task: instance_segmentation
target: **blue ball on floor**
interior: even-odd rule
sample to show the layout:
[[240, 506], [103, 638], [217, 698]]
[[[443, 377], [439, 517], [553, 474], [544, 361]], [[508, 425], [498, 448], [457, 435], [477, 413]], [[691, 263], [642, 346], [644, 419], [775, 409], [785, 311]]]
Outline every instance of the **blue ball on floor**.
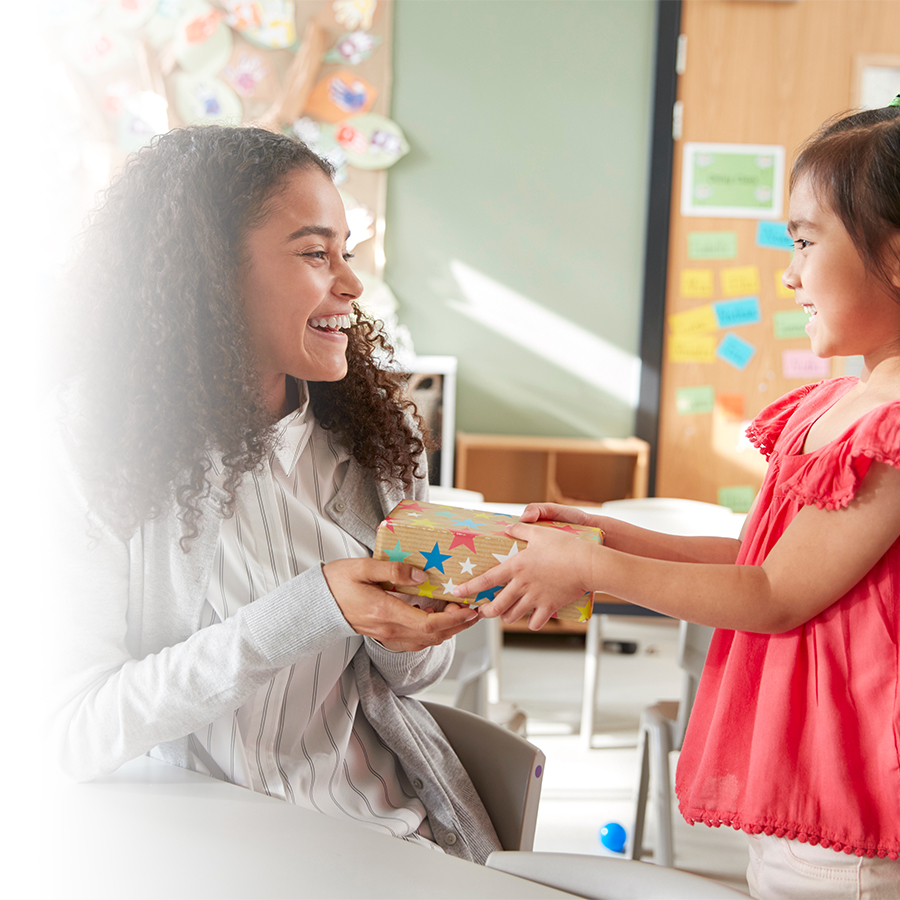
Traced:
[[602, 845], [613, 852], [620, 853], [624, 851], [626, 844], [627, 837], [625, 829], [619, 823], [611, 822], [606, 824], [600, 829], [599, 838]]

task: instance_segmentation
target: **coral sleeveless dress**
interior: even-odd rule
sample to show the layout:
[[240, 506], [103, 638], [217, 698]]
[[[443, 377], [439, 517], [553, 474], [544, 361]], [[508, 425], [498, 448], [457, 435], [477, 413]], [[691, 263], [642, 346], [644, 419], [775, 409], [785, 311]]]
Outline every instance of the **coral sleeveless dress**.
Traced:
[[[900, 853], [900, 539], [850, 592], [802, 626], [778, 636], [717, 629], [712, 641], [678, 765], [676, 788], [681, 812], [687, 820], [786, 837], [860, 855], [897, 858]], [[764, 410], [748, 429], [748, 437], [769, 459], [769, 468], [737, 564], [760, 564], [802, 506], [812, 504], [829, 510], [848, 506], [874, 459], [900, 468], [900, 401], [888, 403], [868, 413], [836, 440], [812, 453], [801, 453], [809, 426], [857, 382], [843, 377], [795, 390]]]

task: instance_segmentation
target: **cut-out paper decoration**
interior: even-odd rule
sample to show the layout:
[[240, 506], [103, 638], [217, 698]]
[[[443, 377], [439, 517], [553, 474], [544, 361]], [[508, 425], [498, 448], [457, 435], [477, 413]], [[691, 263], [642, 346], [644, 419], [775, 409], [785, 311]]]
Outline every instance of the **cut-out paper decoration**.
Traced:
[[776, 219], [781, 215], [784, 184], [784, 147], [774, 145], [712, 144], [688, 142], [684, 144], [681, 193], [681, 213], [685, 216]]
[[292, 126], [293, 133], [319, 155], [327, 160], [335, 169], [334, 183], [339, 186], [348, 180], [346, 151], [334, 139], [333, 126], [325, 126], [308, 117], [302, 117], [294, 122]]
[[717, 357], [739, 370], [744, 370], [756, 352], [756, 347], [751, 343], [733, 333], [727, 333], [717, 347], [715, 352]]
[[675, 333], [670, 336], [667, 343], [669, 358], [671, 362], [692, 363], [711, 363], [715, 362], [716, 340], [712, 335], [688, 333]]
[[715, 399], [715, 408], [725, 421], [743, 421], [745, 417], [746, 399], [743, 394], [719, 393]]
[[785, 270], [779, 268], [775, 273], [776, 296], [780, 299], [794, 299], [794, 290], [784, 285], [782, 277]]
[[781, 340], [804, 338], [808, 337], [805, 328], [809, 320], [808, 314], [802, 310], [781, 310], [773, 312], [773, 328], [775, 338]]
[[727, 507], [738, 513], [745, 513], [749, 511], [755, 499], [756, 494], [756, 490], [753, 486], [747, 485], [735, 485], [719, 488], [717, 492], [717, 501], [719, 505]]
[[[425, 572], [427, 579], [422, 585], [388, 587], [392, 590], [415, 597], [427, 597], [429, 601], [449, 601], [474, 606], [493, 598], [500, 588], [462, 599], [451, 594], [452, 587], [480, 574], [515, 555], [527, 546], [527, 542], [511, 538], [504, 533], [507, 526], [518, 521], [516, 517], [409, 500], [405, 500], [392, 510], [377, 530], [373, 558], [401, 560]], [[537, 525], [563, 531], [583, 540], [602, 544], [603, 534], [600, 528], [541, 520]], [[587, 593], [582, 598], [561, 608], [557, 613], [558, 618], [584, 622], [590, 618], [592, 611], [592, 595]]]
[[169, 130], [166, 99], [160, 95], [152, 92], [138, 92], [125, 99], [116, 124], [116, 143], [120, 150], [126, 154], [133, 153], [145, 146], [155, 135], [164, 133]]
[[717, 330], [718, 324], [712, 305], [708, 304], [700, 307], [668, 315], [669, 327], [672, 333], [702, 333]]
[[339, 122], [349, 117], [369, 112], [374, 103], [378, 92], [376, 88], [350, 71], [343, 70], [327, 76], [319, 81], [313, 89], [306, 104], [305, 113], [327, 122]]
[[338, 39], [335, 45], [324, 57], [324, 62], [351, 65], [357, 65], [369, 58], [380, 43], [380, 38], [365, 31], [354, 31], [343, 35]]
[[175, 81], [176, 107], [179, 115], [186, 124], [201, 123], [222, 123], [239, 125], [243, 114], [242, 104], [237, 95], [219, 78], [201, 73], [182, 72], [177, 74]]
[[63, 41], [63, 52], [67, 60], [80, 72], [89, 77], [101, 76], [128, 63], [134, 58], [130, 41], [110, 30], [104, 29], [94, 22], [72, 30]]
[[713, 272], [709, 269], [683, 269], [680, 274], [680, 296], [684, 298], [711, 298], [713, 294]]
[[258, 87], [271, 75], [271, 70], [260, 53], [242, 51], [238, 53], [235, 58], [222, 69], [221, 76], [240, 97], [253, 97], [257, 92]]
[[205, 3], [193, 4], [187, 13], [178, 21], [175, 31], [172, 50], [177, 63], [186, 72], [217, 74], [227, 63], [233, 51], [233, 35], [231, 29], [225, 24], [222, 12]]
[[333, 0], [332, 7], [336, 22], [351, 31], [360, 30], [367, 30], [371, 27], [378, 0]]
[[251, 28], [258, 28], [262, 23], [260, 3], [247, 0], [224, 0], [223, 4], [226, 12], [225, 21], [230, 27], [239, 32], [243, 32]]
[[295, 48], [298, 43], [295, 20], [295, 3], [291, 0], [264, 0], [264, 2], [230, 4], [229, 13], [233, 27], [246, 39], [257, 46], [267, 49], [284, 49]]
[[811, 350], [802, 349], [782, 350], [782, 373], [785, 378], [811, 381], [829, 377], [831, 373], [831, 359], [823, 359], [816, 356]]
[[347, 250], [352, 252], [358, 244], [375, 236], [374, 224], [375, 218], [371, 210], [361, 204], [352, 196], [343, 192], [339, 192], [344, 205], [345, 213], [350, 234], [347, 240]]
[[785, 221], [759, 221], [757, 225], [756, 238], [756, 245], [760, 247], [791, 251], [793, 247], [793, 242], [787, 232]]
[[676, 412], [681, 415], [711, 413], [715, 407], [715, 391], [712, 385], [680, 387], [676, 392]]
[[712, 232], [691, 232], [688, 236], [688, 256], [691, 260], [712, 259], [734, 259], [737, 254], [737, 234], [732, 231], [716, 231]]
[[743, 266], [723, 269], [720, 274], [723, 296], [728, 297], [739, 297], [760, 293], [760, 280], [758, 267], [753, 265]]
[[401, 129], [391, 120], [376, 114], [367, 114], [352, 118], [333, 126], [322, 126], [322, 140], [324, 144], [327, 135], [346, 152], [348, 164], [356, 168], [369, 170], [384, 169], [390, 167], [409, 151], [409, 146]]
[[757, 297], [753, 296], [717, 302], [712, 305], [718, 326], [723, 329], [755, 324], [761, 321], [760, 303]]
[[103, 11], [105, 24], [112, 29], [118, 31], [127, 31], [140, 28], [148, 22], [155, 12], [161, 0], [108, 0]]

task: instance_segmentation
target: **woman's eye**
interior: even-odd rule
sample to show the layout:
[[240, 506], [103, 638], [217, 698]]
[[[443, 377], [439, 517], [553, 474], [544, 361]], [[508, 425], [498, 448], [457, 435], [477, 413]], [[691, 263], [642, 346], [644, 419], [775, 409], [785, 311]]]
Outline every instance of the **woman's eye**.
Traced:
[[355, 258], [355, 254], [348, 252], [343, 253], [343, 258], [345, 262], [349, 262], [351, 260]]

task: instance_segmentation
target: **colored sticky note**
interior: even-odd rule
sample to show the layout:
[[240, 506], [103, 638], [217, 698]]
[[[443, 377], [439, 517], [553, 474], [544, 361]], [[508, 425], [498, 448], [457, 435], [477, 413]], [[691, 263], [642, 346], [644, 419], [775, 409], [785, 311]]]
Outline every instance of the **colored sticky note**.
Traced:
[[688, 235], [688, 257], [693, 260], [702, 259], [734, 259], [737, 254], [737, 234], [732, 231], [717, 231], [713, 232], [693, 232]]
[[735, 485], [719, 488], [717, 494], [717, 500], [720, 505], [730, 508], [733, 512], [744, 513], [749, 512], [755, 498], [756, 491], [751, 485]]
[[670, 361], [675, 362], [708, 363], [715, 362], [716, 340], [713, 335], [688, 333], [676, 333], [671, 335], [668, 341], [668, 353]]
[[726, 301], [717, 302], [712, 305], [716, 318], [719, 328], [727, 328], [759, 323], [761, 319], [760, 306], [758, 297], [752, 296]]
[[709, 413], [713, 411], [715, 404], [715, 392], [712, 384], [679, 388], [676, 392], [676, 411], [680, 415]]
[[727, 333], [716, 349], [716, 356], [739, 370], [744, 370], [756, 351], [755, 345], [732, 333]]
[[680, 275], [680, 295], [685, 298], [710, 298], [713, 294], [713, 271], [709, 269], [683, 269]]
[[779, 249], [789, 251], [793, 250], [793, 242], [787, 232], [785, 221], [760, 221], [757, 223], [756, 244], [760, 247]]
[[811, 350], [801, 349], [793, 349], [782, 351], [782, 369], [784, 378], [799, 379], [809, 381], [829, 377], [831, 373], [831, 360], [818, 358]]
[[669, 315], [668, 320], [670, 330], [674, 333], [698, 333], [715, 331], [718, 326], [717, 320], [712, 306], [708, 304], [700, 307]]
[[781, 269], [775, 271], [776, 296], [780, 299], [794, 299], [794, 290], [785, 286], [782, 280], [782, 275], [785, 270]]
[[740, 421], [744, 420], [746, 403], [745, 396], [741, 394], [732, 394], [718, 393], [715, 399], [715, 408], [721, 414], [724, 419], [732, 421]]
[[773, 324], [775, 338], [781, 340], [803, 338], [807, 337], [805, 327], [809, 320], [808, 314], [801, 309], [796, 310], [789, 310], [777, 311], [773, 313]]
[[746, 266], [724, 269], [721, 273], [722, 294], [727, 297], [735, 297], [758, 294], [760, 290], [760, 282], [758, 266]]

